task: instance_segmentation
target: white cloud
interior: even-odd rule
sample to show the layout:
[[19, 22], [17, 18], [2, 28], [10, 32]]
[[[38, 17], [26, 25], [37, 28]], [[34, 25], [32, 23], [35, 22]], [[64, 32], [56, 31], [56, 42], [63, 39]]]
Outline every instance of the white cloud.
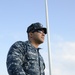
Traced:
[[57, 67], [52, 70], [52, 75], [61, 75], [61, 70]]
[[75, 70], [75, 42], [66, 42], [64, 41], [60, 42], [61, 41], [53, 43], [52, 50], [53, 50], [52, 53], [52, 60], [53, 70], [52, 68], [53, 72], [52, 70], [52, 75], [72, 75], [70, 74], [75, 75], [74, 68]]
[[64, 45], [62, 46], [63, 50], [62, 52], [64, 52], [62, 54], [64, 55], [62, 56], [65, 61], [68, 61], [75, 62], [75, 42], [64, 42]]

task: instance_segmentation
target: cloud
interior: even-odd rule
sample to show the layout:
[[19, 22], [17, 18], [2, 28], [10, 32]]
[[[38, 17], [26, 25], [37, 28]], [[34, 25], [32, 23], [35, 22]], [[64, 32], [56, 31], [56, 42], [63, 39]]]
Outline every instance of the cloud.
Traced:
[[51, 75], [72, 75], [70, 74], [75, 75], [75, 71], [74, 73], [75, 67], [75, 42], [71, 42], [67, 41], [69, 42], [65, 41], [60, 41], [56, 42], [53, 42], [52, 47], [52, 51], [53, 49], [52, 54], [52, 68], [53, 66], [52, 71], [53, 74]]
[[61, 70], [57, 67], [53, 69], [52, 75], [61, 75]]

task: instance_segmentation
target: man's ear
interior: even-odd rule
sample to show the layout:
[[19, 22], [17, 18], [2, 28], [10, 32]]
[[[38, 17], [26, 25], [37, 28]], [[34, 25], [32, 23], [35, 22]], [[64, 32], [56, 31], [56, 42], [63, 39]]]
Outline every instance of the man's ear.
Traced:
[[33, 33], [31, 32], [30, 31], [29, 36], [32, 38]]

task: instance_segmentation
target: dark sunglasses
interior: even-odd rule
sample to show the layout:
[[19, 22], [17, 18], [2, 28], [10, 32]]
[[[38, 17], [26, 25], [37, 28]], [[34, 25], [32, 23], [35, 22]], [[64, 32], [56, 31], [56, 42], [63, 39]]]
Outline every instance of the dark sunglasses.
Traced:
[[44, 30], [42, 29], [37, 29], [39, 30], [34, 30], [33, 33], [36, 32], [40, 33], [44, 33], [45, 34]]

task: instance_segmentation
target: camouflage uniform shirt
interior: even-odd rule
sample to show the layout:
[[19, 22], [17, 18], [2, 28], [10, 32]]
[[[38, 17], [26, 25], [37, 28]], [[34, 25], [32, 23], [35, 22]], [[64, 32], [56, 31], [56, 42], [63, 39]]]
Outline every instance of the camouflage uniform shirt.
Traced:
[[44, 71], [45, 67], [45, 65], [42, 57], [39, 52], [39, 48], [36, 48], [31, 45], [29, 41], [24, 42], [22, 41], [18, 41], [14, 43], [11, 47], [8, 53], [7, 58], [6, 65], [7, 63], [7, 70], [9, 74], [10, 75], [45, 75]]

